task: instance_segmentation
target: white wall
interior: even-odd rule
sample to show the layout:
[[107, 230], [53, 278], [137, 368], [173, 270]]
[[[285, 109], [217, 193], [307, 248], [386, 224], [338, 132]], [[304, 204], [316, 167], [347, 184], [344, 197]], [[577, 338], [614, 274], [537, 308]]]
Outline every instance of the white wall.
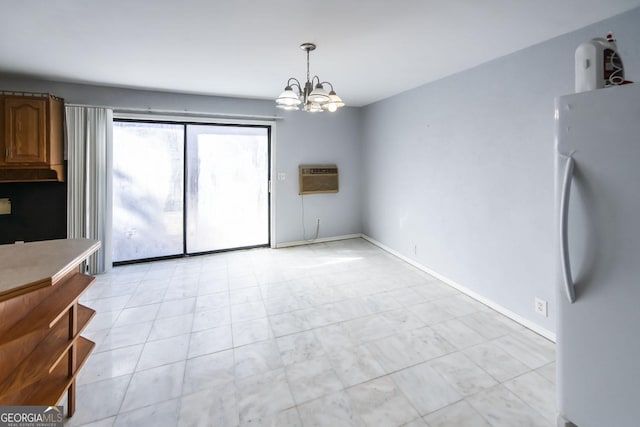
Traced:
[[[361, 232], [361, 220], [360, 201], [361, 187], [359, 110], [352, 108], [344, 108], [333, 114], [324, 112], [322, 118], [314, 114], [299, 112], [284, 112], [285, 119], [278, 123], [277, 171], [286, 173], [286, 180], [278, 182], [278, 212], [276, 229], [279, 236], [278, 242], [292, 242], [302, 240], [302, 202], [304, 201], [306, 240], [315, 237], [316, 218], [320, 219], [319, 238], [348, 235]], [[339, 192], [332, 194], [321, 194], [298, 196], [298, 164], [337, 164], [339, 171]]]
[[[50, 92], [70, 103], [156, 110], [166, 110], [227, 115], [283, 117], [276, 121], [276, 131], [272, 146], [275, 150], [275, 169], [273, 175], [278, 172], [286, 172], [286, 181], [273, 181], [276, 195], [276, 244], [298, 241], [314, 237], [316, 217], [321, 219], [319, 238], [361, 233], [360, 200], [360, 126], [358, 109], [345, 107], [335, 114], [328, 113], [312, 114], [300, 112], [287, 112], [277, 109], [273, 101], [206, 96], [126, 89], [45, 81], [16, 76], [0, 75], [0, 90]], [[303, 236], [301, 198], [298, 194], [298, 165], [302, 163], [336, 163], [340, 169], [340, 192], [336, 194], [305, 196], [305, 204], [307, 236]]]
[[[613, 31], [618, 40], [628, 79], [640, 81], [640, 8], [630, 12], [368, 106], [363, 111], [363, 231], [368, 235], [394, 250], [550, 332], [554, 332], [554, 265], [553, 134], [553, 101], [556, 96], [574, 92], [574, 51], [581, 42]], [[546, 319], [534, 313], [534, 300], [537, 296], [549, 301], [550, 316]]]

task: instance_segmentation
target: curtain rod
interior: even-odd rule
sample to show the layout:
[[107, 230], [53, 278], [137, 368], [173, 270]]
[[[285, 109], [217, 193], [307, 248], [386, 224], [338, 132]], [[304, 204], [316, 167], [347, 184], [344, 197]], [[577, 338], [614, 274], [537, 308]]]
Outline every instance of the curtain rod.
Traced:
[[166, 110], [146, 108], [105, 106], [84, 104], [70, 103], [65, 103], [65, 106], [95, 108], [101, 108], [112, 109], [116, 113], [142, 113], [154, 115], [160, 115], [164, 114], [177, 115], [189, 117], [226, 118], [231, 119], [235, 118], [240, 119], [271, 120], [281, 120], [285, 118], [281, 116], [251, 115], [247, 114], [214, 113], [212, 112], [203, 112], [180, 110]]

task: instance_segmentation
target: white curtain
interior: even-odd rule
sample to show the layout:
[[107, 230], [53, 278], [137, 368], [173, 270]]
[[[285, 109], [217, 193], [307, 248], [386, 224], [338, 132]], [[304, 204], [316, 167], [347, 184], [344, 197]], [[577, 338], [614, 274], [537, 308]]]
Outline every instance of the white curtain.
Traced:
[[104, 273], [110, 269], [112, 264], [111, 232], [112, 216], [112, 137], [113, 110], [104, 108], [75, 106], [66, 106], [67, 154], [68, 163], [67, 218], [67, 238], [86, 238], [100, 240], [102, 244], [101, 249], [89, 258], [86, 265], [90, 274]]

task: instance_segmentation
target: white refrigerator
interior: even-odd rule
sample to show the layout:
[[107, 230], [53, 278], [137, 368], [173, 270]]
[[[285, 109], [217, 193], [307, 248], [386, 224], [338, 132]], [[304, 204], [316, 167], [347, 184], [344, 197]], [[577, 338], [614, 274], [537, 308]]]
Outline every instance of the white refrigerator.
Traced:
[[640, 426], [640, 83], [558, 97], [555, 101], [556, 151], [555, 169], [557, 232], [557, 382], [558, 426], [575, 424], [579, 427]]

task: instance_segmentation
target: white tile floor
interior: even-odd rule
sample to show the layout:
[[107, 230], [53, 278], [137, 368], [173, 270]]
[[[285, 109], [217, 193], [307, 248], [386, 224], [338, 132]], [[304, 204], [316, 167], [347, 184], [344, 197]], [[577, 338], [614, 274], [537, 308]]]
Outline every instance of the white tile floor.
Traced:
[[275, 426], [554, 426], [554, 346], [550, 342], [359, 238], [278, 250], [260, 249], [119, 267], [99, 278], [81, 301], [98, 312], [84, 335], [98, 343], [78, 379], [78, 410], [66, 425], [115, 426], [227, 426], [250, 425]]

